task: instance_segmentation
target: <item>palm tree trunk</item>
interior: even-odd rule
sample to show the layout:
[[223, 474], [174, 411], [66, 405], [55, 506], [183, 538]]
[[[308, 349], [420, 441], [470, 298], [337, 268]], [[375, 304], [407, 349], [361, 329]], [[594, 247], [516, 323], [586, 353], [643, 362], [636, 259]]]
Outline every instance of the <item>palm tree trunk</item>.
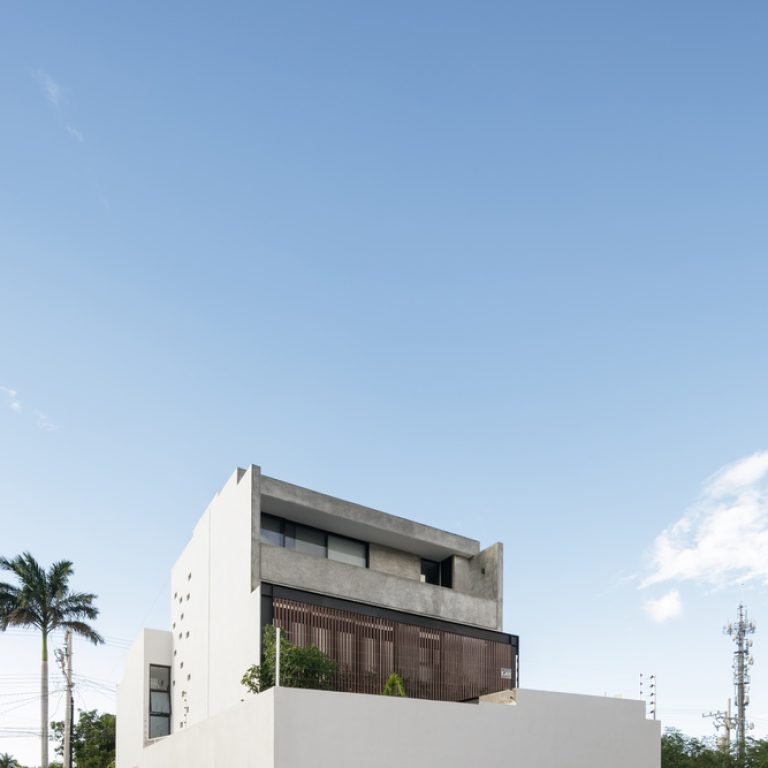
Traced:
[[48, 755], [48, 715], [49, 703], [48, 699], [49, 695], [48, 690], [48, 660], [47, 633], [43, 630], [42, 664], [41, 681], [41, 768], [48, 768], [49, 764]]

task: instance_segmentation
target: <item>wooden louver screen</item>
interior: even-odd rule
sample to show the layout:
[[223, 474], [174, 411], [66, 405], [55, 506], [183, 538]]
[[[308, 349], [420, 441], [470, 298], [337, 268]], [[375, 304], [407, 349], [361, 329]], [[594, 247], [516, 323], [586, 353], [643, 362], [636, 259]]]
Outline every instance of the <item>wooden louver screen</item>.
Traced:
[[447, 701], [467, 701], [482, 695], [511, 687], [512, 680], [502, 678], [502, 668], [515, 669], [514, 648], [510, 644], [401, 622], [297, 601], [275, 596], [273, 603], [274, 624], [286, 632], [289, 640], [298, 646], [316, 645], [337, 662], [335, 689], [340, 691], [377, 694], [381, 692], [390, 674], [396, 672], [404, 678], [408, 697]]

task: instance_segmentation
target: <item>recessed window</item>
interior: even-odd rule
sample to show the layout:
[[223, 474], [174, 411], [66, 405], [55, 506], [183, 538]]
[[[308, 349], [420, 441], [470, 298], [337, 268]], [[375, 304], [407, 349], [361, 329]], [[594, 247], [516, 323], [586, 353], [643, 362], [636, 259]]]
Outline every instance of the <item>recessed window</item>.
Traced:
[[283, 520], [267, 514], [261, 514], [261, 540], [279, 547], [284, 547]]
[[157, 738], [170, 735], [170, 715], [171, 711], [170, 692], [170, 667], [157, 665], [150, 665], [149, 670], [149, 738]]
[[367, 543], [282, 519], [262, 512], [261, 519], [261, 540], [266, 543], [294, 550], [303, 553], [361, 567], [368, 567], [368, 547]]
[[285, 530], [285, 547], [289, 549], [294, 549], [305, 554], [320, 557], [326, 557], [327, 553], [326, 534], [320, 530], [301, 525], [296, 525], [286, 521]]
[[328, 553], [328, 558], [332, 560], [362, 567], [366, 567], [367, 561], [367, 548], [365, 543], [331, 534], [329, 534], [327, 543]]
[[452, 588], [453, 564], [453, 557], [451, 556], [440, 562], [423, 559], [421, 561], [421, 581], [427, 583], [448, 588]]

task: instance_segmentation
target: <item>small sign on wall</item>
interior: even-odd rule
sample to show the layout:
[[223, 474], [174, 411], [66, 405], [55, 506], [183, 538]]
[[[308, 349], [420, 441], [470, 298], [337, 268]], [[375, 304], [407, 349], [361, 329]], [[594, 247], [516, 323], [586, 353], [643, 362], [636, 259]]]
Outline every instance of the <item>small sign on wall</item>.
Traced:
[[501, 670], [501, 678], [503, 679], [507, 679], [511, 680], [512, 678], [512, 669], [510, 668], [506, 668], [502, 667]]

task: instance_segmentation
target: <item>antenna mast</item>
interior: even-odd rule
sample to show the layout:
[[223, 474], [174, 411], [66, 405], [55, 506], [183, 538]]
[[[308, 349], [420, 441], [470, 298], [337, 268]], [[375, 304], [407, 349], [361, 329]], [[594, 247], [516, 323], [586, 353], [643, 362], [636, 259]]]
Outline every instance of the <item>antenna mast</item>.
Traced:
[[750, 649], [753, 644], [752, 640], [747, 639], [747, 635], [752, 634], [757, 630], [754, 623], [748, 619], [746, 607], [740, 602], [736, 623], [730, 623], [724, 627], [724, 633], [730, 636], [736, 644], [732, 666], [736, 701], [736, 737], [737, 757], [739, 764], [743, 764], [745, 755], [746, 731], [755, 726], [746, 720], [746, 709], [749, 703], [749, 686], [751, 679], [749, 668], [754, 662]]

